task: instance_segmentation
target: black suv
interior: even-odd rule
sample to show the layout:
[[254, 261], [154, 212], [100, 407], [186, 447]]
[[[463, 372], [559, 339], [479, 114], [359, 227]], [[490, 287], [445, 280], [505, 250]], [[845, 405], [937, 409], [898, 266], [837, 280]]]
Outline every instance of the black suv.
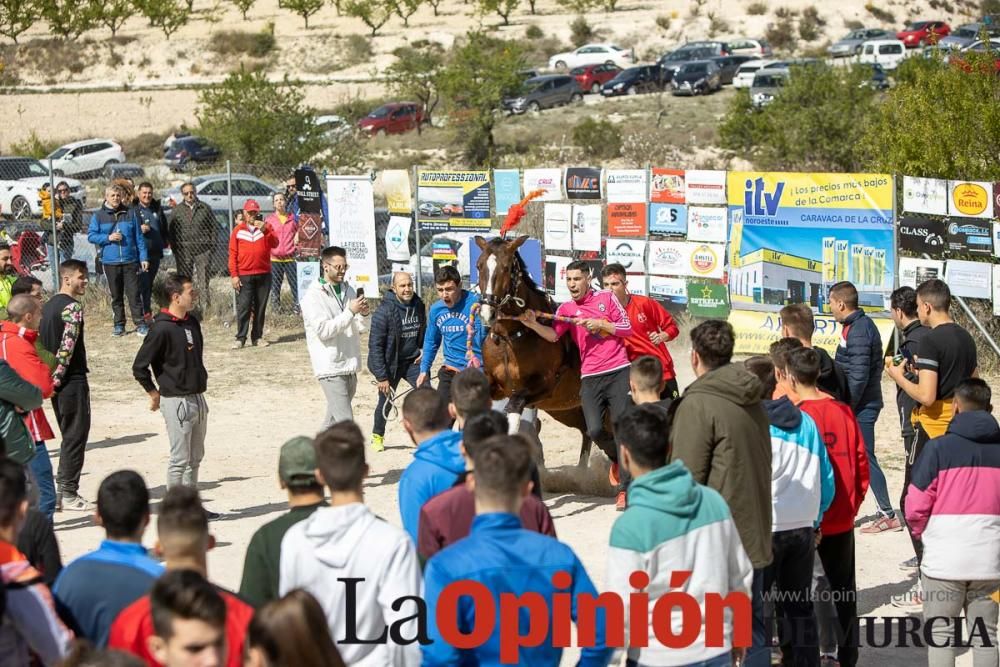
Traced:
[[164, 159], [166, 165], [177, 171], [183, 171], [188, 163], [208, 163], [215, 162], [220, 157], [220, 151], [209, 144], [205, 139], [195, 136], [186, 136], [175, 139], [166, 152]]
[[622, 95], [630, 95], [661, 91], [664, 87], [664, 81], [662, 70], [659, 65], [644, 65], [628, 68], [620, 72], [612, 79], [603, 85], [600, 93], [606, 97]]

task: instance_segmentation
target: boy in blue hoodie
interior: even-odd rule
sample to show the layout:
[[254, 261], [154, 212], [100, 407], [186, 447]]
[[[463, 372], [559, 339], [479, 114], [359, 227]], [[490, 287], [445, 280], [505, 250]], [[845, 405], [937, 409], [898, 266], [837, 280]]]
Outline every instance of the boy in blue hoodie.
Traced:
[[420, 510], [426, 501], [452, 487], [460, 474], [465, 473], [465, 462], [460, 445], [463, 434], [451, 430], [448, 403], [439, 392], [427, 387], [421, 387], [410, 392], [403, 403], [403, 426], [417, 447], [413, 462], [404, 470], [399, 483], [399, 506], [404, 529], [417, 545]]
[[[772, 540], [773, 562], [765, 568], [763, 586], [766, 591], [776, 584], [778, 592], [774, 615], [780, 620], [779, 638], [786, 664], [814, 666], [819, 664], [817, 625], [811, 597], [812, 579], [816, 540], [820, 519], [832, 502], [835, 490], [833, 469], [815, 421], [793, 404], [788, 396], [772, 399], [777, 386], [774, 363], [767, 356], [754, 356], [744, 362], [746, 369], [760, 379], [763, 386], [763, 403], [768, 415], [772, 452]], [[774, 623], [765, 622], [763, 629], [768, 646]]]

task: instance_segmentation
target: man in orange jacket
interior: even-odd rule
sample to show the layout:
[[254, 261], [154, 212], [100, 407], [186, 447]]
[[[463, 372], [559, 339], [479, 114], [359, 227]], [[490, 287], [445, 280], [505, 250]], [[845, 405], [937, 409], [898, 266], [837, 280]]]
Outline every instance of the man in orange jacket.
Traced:
[[[266, 308], [272, 282], [271, 269], [271, 250], [277, 247], [278, 239], [271, 226], [263, 221], [258, 202], [250, 198], [245, 204], [242, 213], [242, 220], [235, 227], [230, 238], [228, 267], [233, 286], [237, 293], [237, 314], [238, 328], [233, 349], [243, 349], [249, 332], [252, 346], [266, 346], [268, 341], [262, 341]], [[250, 328], [251, 315], [254, 325]]]
[[[39, 356], [35, 346], [42, 312], [40, 299], [29, 294], [17, 294], [11, 298], [7, 308], [8, 320], [0, 322], [0, 356], [25, 380], [38, 388], [46, 400], [54, 393], [54, 387], [51, 372], [48, 366]], [[28, 465], [39, 488], [39, 510], [51, 519], [56, 508], [57, 501], [51, 462], [44, 442], [54, 438], [54, 434], [48, 422], [43, 408], [39, 407], [24, 415], [25, 423], [36, 445], [36, 453]]]

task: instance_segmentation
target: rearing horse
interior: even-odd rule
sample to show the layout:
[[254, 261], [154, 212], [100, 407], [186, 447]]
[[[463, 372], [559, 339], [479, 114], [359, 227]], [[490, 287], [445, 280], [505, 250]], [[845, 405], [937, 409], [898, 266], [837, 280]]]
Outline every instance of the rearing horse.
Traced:
[[482, 251], [477, 263], [479, 278], [482, 323], [490, 330], [482, 346], [483, 369], [490, 381], [493, 399], [509, 398], [507, 414], [519, 414], [526, 407], [542, 409], [562, 424], [581, 431], [582, 439], [579, 467], [588, 465], [591, 446], [581, 405], [580, 392], [581, 385], [579, 352], [569, 335], [554, 343], [545, 340], [515, 318], [528, 309], [550, 313], [555, 313], [555, 303], [531, 279], [518, 249], [529, 237], [525, 235], [510, 241], [501, 238], [485, 239], [476, 235], [475, 242]]

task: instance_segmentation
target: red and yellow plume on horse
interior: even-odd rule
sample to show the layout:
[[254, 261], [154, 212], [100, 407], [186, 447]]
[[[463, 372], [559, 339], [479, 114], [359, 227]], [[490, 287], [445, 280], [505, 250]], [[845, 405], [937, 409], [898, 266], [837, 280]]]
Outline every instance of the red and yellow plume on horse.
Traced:
[[542, 195], [548, 191], [544, 189], [539, 189], [530, 192], [519, 202], [511, 206], [508, 211], [500, 230], [500, 237], [505, 239], [508, 232], [516, 227], [527, 212], [527, 204], [532, 200]]

